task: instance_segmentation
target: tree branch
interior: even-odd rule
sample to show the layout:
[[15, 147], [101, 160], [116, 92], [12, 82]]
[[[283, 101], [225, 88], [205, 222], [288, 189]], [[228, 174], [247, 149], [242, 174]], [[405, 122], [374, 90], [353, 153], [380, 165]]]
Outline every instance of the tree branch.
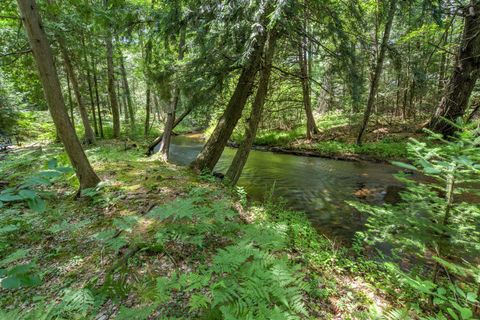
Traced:
[[6, 53], [4, 54], [0, 54], [0, 58], [3, 57], [5, 57], [13, 55], [19, 55], [26, 54], [31, 52], [31, 49], [29, 48], [24, 50], [19, 51]]

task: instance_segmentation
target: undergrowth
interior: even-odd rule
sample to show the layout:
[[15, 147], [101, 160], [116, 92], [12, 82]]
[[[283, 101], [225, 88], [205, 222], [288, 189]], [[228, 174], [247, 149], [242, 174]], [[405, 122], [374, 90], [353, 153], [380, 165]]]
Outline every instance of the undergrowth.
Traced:
[[84, 198], [74, 199], [76, 187], [64, 153], [55, 145], [27, 150], [16, 150], [1, 162], [0, 173], [10, 184], [1, 190], [0, 227], [0, 273], [1, 280], [0, 319], [335, 319], [361, 319], [384, 318], [391, 313], [401, 312], [404, 301], [413, 300], [419, 295], [401, 282], [395, 270], [365, 257], [360, 244], [354, 244], [352, 248], [340, 247], [317, 232], [303, 213], [289, 210], [277, 200], [248, 205], [245, 192], [240, 189], [227, 189], [209, 175], [196, 176], [190, 171], [145, 157], [140, 149], [125, 150], [124, 143], [107, 141], [87, 150], [88, 155], [103, 181], [98, 187], [84, 191]]

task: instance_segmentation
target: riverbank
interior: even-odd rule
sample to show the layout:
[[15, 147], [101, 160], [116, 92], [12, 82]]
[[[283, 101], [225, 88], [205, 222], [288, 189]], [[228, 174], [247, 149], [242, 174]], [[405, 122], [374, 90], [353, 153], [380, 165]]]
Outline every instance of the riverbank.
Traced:
[[[74, 199], [76, 187], [72, 174], [62, 168], [67, 161], [59, 145], [45, 145], [15, 149], [1, 162], [0, 173], [9, 184], [3, 188], [0, 227], [2, 251], [2, 294], [0, 301], [3, 317], [51, 315], [51, 318], [142, 319], [153, 317], [222, 319], [230, 315], [237, 319], [249, 317], [271, 319], [272, 315], [322, 319], [359, 319], [382, 313], [394, 307], [384, 285], [386, 272], [381, 265], [369, 262], [349, 249], [339, 247], [315, 231], [304, 214], [287, 210], [277, 204], [248, 204], [243, 191], [227, 189], [212, 176], [197, 176], [187, 169], [163, 163], [144, 156], [141, 148], [125, 150], [123, 142], [103, 141], [86, 151], [103, 182], [99, 187], [87, 191], [83, 199]], [[24, 185], [26, 177], [52, 177], [49, 183], [30, 187], [44, 206], [31, 206], [31, 202], [5, 196], [7, 188]]]
[[[332, 141], [318, 142], [309, 141], [307, 142], [303, 141], [284, 145], [259, 145], [257, 144], [252, 146], [253, 150], [309, 157], [330, 158], [328, 159], [351, 161], [365, 161], [387, 163], [394, 160], [405, 161], [407, 153], [406, 146], [407, 142], [387, 142], [367, 143], [359, 146], [353, 143], [342, 143]], [[235, 141], [229, 141], [227, 145], [233, 148], [239, 148], [240, 142]]]
[[[410, 137], [418, 138], [422, 136], [418, 131], [418, 126], [412, 123], [389, 123], [388, 119], [379, 119], [368, 127], [363, 144], [358, 146], [355, 142], [359, 126], [358, 122], [350, 123], [344, 116], [333, 113], [322, 116], [317, 121], [319, 132], [311, 140], [305, 139], [305, 130], [304, 126], [282, 130], [260, 129], [254, 142], [254, 149], [256, 150], [304, 156], [329, 158], [339, 160], [385, 162], [396, 160], [404, 161], [407, 157], [407, 142]], [[232, 136], [229, 147], [237, 147], [243, 139], [243, 131], [239, 128]]]

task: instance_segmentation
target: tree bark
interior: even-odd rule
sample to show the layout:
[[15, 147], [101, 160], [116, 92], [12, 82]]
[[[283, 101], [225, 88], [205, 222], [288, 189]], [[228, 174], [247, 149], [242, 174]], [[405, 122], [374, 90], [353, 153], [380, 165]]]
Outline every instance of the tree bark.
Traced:
[[[107, 55], [106, 54], [107, 62], [108, 90], [113, 120], [113, 138], [120, 138], [120, 117], [115, 85], [115, 79], [113, 57], [113, 48], [111, 30], [109, 29], [107, 35], [105, 39]], [[107, 4], [107, 0], [105, 0], [105, 4]]]
[[[149, 71], [151, 59], [152, 45], [152, 40], [148, 39], [145, 49], [145, 67], [144, 71], [146, 79], [146, 87], [147, 85], [146, 94], [146, 103], [145, 110], [146, 112], [144, 128], [144, 136], [148, 136], [149, 131], [150, 127], [151, 100], [151, 99], [150, 76]], [[153, 3], [152, 1], [152, 5], [153, 7]]]
[[[177, 83], [174, 83], [172, 91], [172, 99], [167, 111], [167, 117], [164, 129], [162, 140], [160, 144], [159, 155], [160, 159], [164, 161], [168, 161], [169, 157], [169, 152], [172, 130], [173, 132], [173, 125], [175, 120], [175, 116], [180, 96], [180, 91], [179, 87]], [[179, 46], [178, 53], [178, 61], [182, 61], [184, 57], [185, 36], [185, 32], [183, 29], [180, 34]], [[173, 80], [176, 82], [176, 79]]]
[[238, 149], [226, 174], [227, 182], [234, 186], [237, 183], [239, 179], [247, 160], [257, 132], [258, 126], [261, 120], [264, 105], [268, 90], [272, 66], [272, 62], [275, 50], [276, 42], [278, 36], [275, 30], [273, 30], [268, 37], [265, 49], [264, 67], [261, 69], [259, 83], [255, 98], [252, 106], [252, 110], [249, 118], [247, 127], [245, 129], [244, 139]]
[[87, 54], [87, 49], [85, 45], [85, 41], [82, 33], [82, 46], [85, 64], [88, 88], [91, 107], [92, 117], [94, 128], [95, 136], [98, 136], [98, 129], [95, 105], [93, 94], [92, 81], [91, 76], [90, 67]]
[[145, 137], [147, 137], [149, 132], [150, 127], [150, 123], [151, 103], [151, 91], [149, 82], [147, 79], [147, 82], [146, 87], [147, 85], [146, 92], [146, 101], [145, 110], [146, 114], [144, 128], [144, 133]]
[[232, 132], [241, 116], [247, 100], [251, 93], [255, 77], [258, 70], [266, 38], [265, 31], [258, 36], [251, 54], [247, 63], [243, 68], [233, 95], [231, 97], [223, 114], [219, 120], [212, 134], [197, 157], [191, 165], [192, 168], [199, 171], [206, 170], [212, 172], [221, 155]]
[[441, 133], [445, 136], [451, 136], [456, 130], [455, 126], [450, 123], [463, 116], [467, 108], [472, 91], [480, 74], [480, 0], [472, 0], [470, 4], [464, 8], [465, 22], [461, 44], [456, 56], [455, 67], [445, 90], [444, 96], [441, 100], [437, 109], [427, 126], [431, 130]]
[[[65, 67], [66, 78], [67, 82], [67, 91], [68, 99], [70, 110], [70, 119], [72, 126], [75, 132], [75, 128], [74, 109], [73, 102], [72, 98], [70, 82], [70, 78], [68, 74], [68, 71]], [[58, 131], [57, 134], [58, 136]]]
[[386, 23], [379, 54], [376, 62], [375, 69], [373, 75], [368, 99], [366, 109], [365, 109], [363, 121], [357, 137], [357, 143], [359, 146], [362, 142], [362, 139], [368, 124], [369, 119], [373, 106], [374, 106], [380, 80], [383, 69], [383, 65], [386, 52], [394, 18], [396, 9], [397, 0], [390, 0], [390, 4]]
[[93, 144], [96, 142], [95, 135], [89, 122], [87, 109], [86, 109], [79, 85], [78, 80], [77, 74], [76, 74], [71, 61], [70, 54], [67, 49], [63, 38], [57, 35], [57, 40], [64, 60], [65, 66], [68, 71], [68, 73], [77, 102], [82, 121], [84, 127], [85, 143], [88, 144]]
[[[156, 148], [161, 142], [163, 139], [163, 134], [162, 134], [156, 138], [149, 146], [146, 154], [151, 156], [154, 152]], [[176, 117], [172, 127], [172, 132], [179, 123], [194, 109], [192, 108], [188, 108], [178, 117]], [[155, 96], [153, 96], [155, 101]]]
[[47, 103], [56, 128], [78, 178], [80, 183], [80, 189], [94, 187], [98, 184], [100, 180], [93, 170], [84, 152], [77, 136], [68, 117], [64, 100], [62, 94], [57, 71], [54, 64], [54, 60], [48, 40], [44, 30], [35, 0], [17, 0], [18, 5], [22, 16], [22, 20], [38, 70]]
[[134, 133], [135, 129], [135, 116], [133, 106], [132, 99], [128, 82], [126, 70], [125, 68], [123, 55], [121, 51], [120, 52], [120, 65], [123, 82], [124, 90], [125, 90], [126, 100], [125, 112], [127, 115], [127, 111], [128, 113], [129, 121], [131, 129], [131, 132]]
[[95, 93], [95, 98], [96, 102], [99, 125], [100, 137], [104, 139], [103, 124], [100, 103], [98, 87], [97, 70], [95, 60], [93, 53], [92, 54], [92, 69], [94, 85]]
[[[312, 139], [313, 135], [319, 133], [312, 111], [311, 100], [310, 71], [309, 64], [309, 60], [311, 60], [309, 56], [307, 40], [305, 35], [302, 34], [298, 49], [298, 58], [299, 62], [301, 79], [303, 96], [303, 104], [306, 116], [307, 123], [306, 126], [306, 139]], [[307, 30], [306, 25], [306, 21], [304, 21], [304, 27], [303, 27], [305, 34]]]

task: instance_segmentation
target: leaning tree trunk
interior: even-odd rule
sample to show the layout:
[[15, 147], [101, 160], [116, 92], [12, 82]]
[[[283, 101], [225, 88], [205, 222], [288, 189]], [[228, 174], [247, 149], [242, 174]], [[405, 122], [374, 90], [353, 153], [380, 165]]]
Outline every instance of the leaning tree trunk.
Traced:
[[397, 0], [391, 0], [386, 23], [379, 54], [377, 60], [372, 80], [370, 87], [370, 90], [366, 108], [364, 113], [364, 117], [357, 138], [357, 143], [359, 146], [362, 142], [363, 136], [367, 127], [370, 115], [375, 102], [381, 76], [383, 69], [383, 65], [390, 35], [391, 30], [395, 14], [396, 8], [396, 4]]
[[261, 33], [258, 37], [253, 50], [246, 65], [243, 69], [234, 92], [230, 99], [226, 108], [223, 114], [219, 120], [212, 134], [195, 160], [190, 166], [196, 170], [205, 170], [212, 171], [219, 159], [237, 123], [241, 116], [247, 100], [251, 93], [255, 77], [258, 70], [266, 38], [265, 34]]
[[62, 94], [59, 80], [56, 68], [55, 68], [53, 55], [44, 30], [35, 0], [17, 0], [18, 5], [22, 16], [22, 19], [38, 70], [48, 106], [56, 128], [78, 178], [80, 183], [80, 189], [94, 187], [98, 184], [100, 180], [92, 168], [84, 152], [77, 136], [68, 117], [64, 100]]
[[260, 77], [257, 92], [252, 106], [252, 110], [248, 121], [248, 125], [245, 130], [245, 136], [236, 153], [226, 174], [227, 182], [234, 186], [237, 183], [247, 160], [256, 135], [257, 130], [262, 116], [265, 99], [267, 95], [271, 72], [272, 66], [272, 60], [274, 55], [277, 37], [276, 31], [274, 29], [269, 35], [265, 48], [264, 66], [260, 73]]
[[113, 48], [111, 31], [109, 29], [105, 40], [106, 44], [107, 54], [107, 65], [108, 87], [108, 91], [112, 113], [113, 121], [113, 138], [120, 138], [120, 117], [115, 86], [115, 79], [113, 59]]
[[456, 131], [455, 126], [450, 123], [463, 116], [467, 108], [470, 97], [477, 80], [480, 74], [480, 0], [470, 1], [472, 3], [464, 9], [465, 21], [463, 33], [460, 47], [457, 53], [454, 71], [445, 89], [444, 95], [434, 115], [428, 124], [428, 128], [449, 137]]
[[[181, 121], [193, 111], [193, 107], [190, 107], [186, 109], [185, 110], [180, 116], [176, 117], [172, 127], [172, 131], [174, 130], [177, 125], [181, 123]], [[163, 139], [163, 134], [162, 134], [156, 138], [149, 146], [147, 150], [147, 155], [151, 155], [155, 152], [156, 148], [161, 142]], [[153, 96], [153, 100], [155, 101], [157, 100], [154, 94]], [[160, 122], [160, 117], [159, 120]]]
[[[171, 136], [173, 129], [173, 125], [175, 120], [175, 116], [180, 96], [180, 91], [179, 87], [176, 82], [173, 86], [172, 99], [167, 111], [167, 117], [161, 142], [159, 152], [159, 157], [164, 161], [168, 161]], [[181, 31], [179, 43], [178, 56], [178, 61], [182, 61], [184, 57], [185, 35], [185, 31]]]
[[71, 83], [77, 102], [82, 121], [84, 127], [85, 141], [86, 144], [94, 144], [96, 141], [94, 132], [89, 122], [88, 114], [80, 89], [77, 76], [74, 69], [71, 61], [69, 52], [68, 52], [62, 37], [57, 37], [57, 38], [64, 61], [66, 69], [68, 70], [68, 74], [70, 78]]
[[168, 161], [169, 157], [169, 151], [172, 132], [175, 119], [175, 115], [179, 99], [180, 91], [176, 85], [172, 94], [172, 99], [168, 107], [167, 113], [167, 117], [164, 130], [160, 144], [159, 152], [159, 158], [164, 161]]

